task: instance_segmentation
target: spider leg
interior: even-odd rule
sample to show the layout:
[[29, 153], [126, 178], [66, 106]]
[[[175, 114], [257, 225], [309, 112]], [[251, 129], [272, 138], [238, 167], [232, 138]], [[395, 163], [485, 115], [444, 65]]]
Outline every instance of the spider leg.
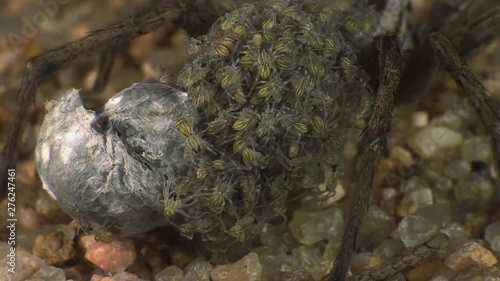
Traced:
[[113, 48], [109, 50], [102, 53], [100, 58], [99, 59], [99, 68], [97, 77], [94, 82], [92, 88], [92, 92], [101, 92], [104, 88], [108, 82], [114, 60], [116, 57], [116, 52], [115, 48]]
[[345, 228], [341, 246], [333, 267], [331, 274], [327, 280], [332, 281], [343, 281], [347, 279], [347, 272], [350, 264], [351, 258], [356, 246], [356, 241], [363, 217], [368, 208], [369, 198], [369, 194], [372, 188], [373, 178], [386, 142], [386, 138], [390, 128], [392, 113], [394, 106], [396, 93], [398, 89], [401, 76], [401, 57], [396, 36], [381, 35], [374, 39], [374, 49], [378, 58], [379, 76], [380, 82], [374, 104], [373, 112], [360, 145], [360, 155], [358, 156], [356, 169], [360, 180], [353, 186], [354, 190], [353, 198], [351, 199], [350, 212]]
[[111, 25], [106, 28], [94, 31], [87, 36], [78, 40], [67, 43], [28, 60], [24, 72], [20, 89], [18, 93], [14, 120], [6, 142], [3, 158], [0, 162], [0, 198], [3, 198], [7, 184], [7, 169], [13, 167], [17, 153], [17, 146], [22, 130], [22, 126], [26, 118], [26, 110], [33, 98], [38, 84], [45, 78], [64, 65], [80, 57], [97, 53], [104, 53], [115, 47], [127, 43], [137, 37], [150, 32], [166, 22], [172, 22], [187, 29], [192, 32], [199, 33], [210, 26], [216, 17], [195, 7], [187, 2], [182, 1], [166, 3], [162, 2], [141, 11], [124, 20]]
[[445, 35], [439, 32], [434, 32], [429, 35], [429, 40], [432, 48], [433, 48], [451, 76], [467, 95], [469, 100], [477, 111], [484, 125], [492, 137], [492, 144], [494, 152], [493, 160], [497, 169], [500, 169], [500, 108], [495, 103], [489, 92], [482, 85], [467, 67], [466, 62], [462, 59], [458, 50]]

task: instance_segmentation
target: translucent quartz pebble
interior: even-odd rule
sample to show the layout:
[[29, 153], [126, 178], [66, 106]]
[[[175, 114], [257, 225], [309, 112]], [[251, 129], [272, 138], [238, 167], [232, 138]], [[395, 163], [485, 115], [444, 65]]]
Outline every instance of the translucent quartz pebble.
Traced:
[[90, 224], [93, 228], [102, 227], [111, 232], [118, 232], [125, 236], [141, 233], [167, 223], [163, 215], [164, 187], [167, 179], [172, 180], [183, 171], [183, 139], [174, 126], [175, 121], [185, 106], [186, 94], [168, 86], [156, 83], [137, 83], [114, 96], [103, 107], [95, 112], [84, 108], [77, 90], [70, 91], [58, 101], [52, 101], [47, 104], [48, 112], [41, 128], [36, 151], [36, 164], [45, 189], [57, 200], [59, 205], [67, 214], [81, 222]]
[[415, 214], [415, 215], [420, 216], [435, 223], [439, 228], [443, 227], [446, 223], [450, 221], [451, 215], [451, 211], [449, 206], [445, 204], [435, 203], [437, 204], [428, 205], [420, 207]]
[[438, 151], [445, 148], [457, 147], [461, 145], [463, 141], [463, 135], [451, 129], [446, 127], [434, 126], [430, 126], [423, 129], [416, 134], [410, 138], [409, 143], [410, 147], [421, 155], [425, 158], [431, 157]]
[[477, 204], [483, 204], [488, 202], [494, 199], [495, 190], [492, 182], [486, 179], [476, 178], [472, 179], [466, 178], [458, 180], [455, 190], [455, 198], [460, 201], [468, 201], [473, 202]]
[[449, 178], [445, 177], [439, 177], [433, 184], [433, 188], [437, 189], [435, 190], [446, 192], [452, 190], [453, 186], [453, 182]]
[[460, 224], [455, 222], [450, 222], [452, 223], [447, 223], [441, 231], [442, 232], [446, 234], [449, 238], [449, 243], [450, 249], [454, 250], [462, 245], [467, 241], [468, 237], [468, 233], [464, 226]]
[[459, 272], [471, 267], [480, 267], [484, 268], [496, 264], [497, 260], [493, 254], [482, 246], [475, 242], [468, 242], [448, 256], [445, 262], [446, 265], [455, 271]]
[[382, 241], [378, 247], [373, 251], [373, 255], [377, 257], [386, 258], [391, 258], [395, 257], [399, 255], [403, 249], [403, 245], [400, 240], [396, 239], [389, 239]]
[[429, 184], [425, 180], [421, 178], [416, 176], [413, 176], [401, 186], [401, 192], [406, 193], [411, 192], [411, 191], [420, 189], [429, 188]]
[[216, 267], [212, 270], [211, 275], [212, 281], [227, 281], [231, 280], [246, 281], [257, 281], [261, 276], [262, 270], [262, 266], [256, 253], [251, 252], [238, 261], [232, 264], [220, 265]]
[[393, 216], [389, 214], [380, 208], [376, 206], [370, 206], [369, 210], [365, 216], [360, 230], [359, 247], [363, 248], [368, 247], [373, 248], [386, 238], [390, 232], [391, 232], [396, 228], [396, 224]]
[[311, 245], [319, 241], [324, 240], [332, 236], [340, 238], [341, 232], [343, 228], [343, 219], [341, 210], [337, 208], [331, 208], [326, 210], [315, 212], [310, 212], [299, 209], [294, 212], [292, 221], [289, 223], [289, 227], [293, 236], [302, 244]]
[[461, 116], [451, 111], [448, 111], [441, 115], [435, 117], [430, 121], [430, 125], [433, 126], [444, 126], [455, 130], [459, 130], [462, 125], [463, 121]]
[[194, 261], [187, 266], [184, 271], [185, 271], [185, 276], [184, 281], [210, 281], [210, 274], [213, 268], [213, 265], [206, 261]]
[[298, 262], [296, 257], [292, 255], [281, 254], [279, 255], [272, 255], [274, 254], [265, 255], [259, 254], [259, 259], [262, 265], [262, 276], [264, 280], [281, 280], [287, 275], [292, 274], [298, 267]]
[[399, 223], [398, 228], [401, 240], [402, 240], [406, 247], [413, 247], [426, 241], [430, 239], [433, 235], [437, 233], [438, 229], [435, 223], [421, 216], [411, 215], [406, 217]]
[[454, 161], [447, 165], [444, 170], [444, 174], [448, 177], [452, 179], [460, 178], [465, 176], [471, 172], [471, 166], [470, 162], [460, 160], [458, 161]]
[[52, 266], [46, 265], [45, 265], [33, 275], [30, 280], [51, 281], [65, 281], [66, 277], [63, 269]]
[[183, 270], [176, 266], [171, 265], [167, 267], [161, 271], [156, 274], [154, 280], [159, 281], [183, 281], [184, 279], [184, 274]]
[[292, 254], [296, 257], [299, 263], [299, 266], [303, 268], [313, 276], [314, 280], [320, 280], [327, 272], [330, 268], [330, 262], [322, 262], [322, 258], [320, 250], [311, 245], [304, 246], [300, 246], [292, 250]]
[[500, 251], [500, 221], [499, 221], [489, 224], [485, 229], [485, 240], [489, 243], [491, 248], [496, 251]]
[[492, 154], [491, 147], [489, 140], [483, 137], [472, 137], [465, 140], [462, 145], [461, 148], [462, 159], [466, 161], [478, 161], [487, 162], [490, 158]]

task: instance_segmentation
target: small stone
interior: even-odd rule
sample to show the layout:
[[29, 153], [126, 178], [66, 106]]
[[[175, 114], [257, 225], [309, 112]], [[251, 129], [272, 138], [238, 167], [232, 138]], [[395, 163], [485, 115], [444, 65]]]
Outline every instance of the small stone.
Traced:
[[[453, 272], [445, 265], [441, 262], [425, 262], [408, 272], [407, 277], [407, 281], [426, 281], [430, 280], [434, 276], [440, 276], [444, 277], [446, 276], [453, 277], [448, 275]], [[444, 279], [444, 280], [448, 281], [450, 279]], [[436, 281], [440, 279], [434, 280]]]
[[91, 235], [83, 235], [79, 238], [78, 243], [79, 248], [84, 252], [87, 252], [97, 241], [94, 234], [89, 234]]
[[210, 274], [213, 269], [213, 265], [206, 261], [195, 261], [191, 263], [185, 268], [185, 276], [184, 281], [210, 281]]
[[372, 232], [380, 231], [386, 233], [388, 233], [395, 229], [395, 224], [393, 216], [389, 215], [388, 213], [377, 206], [370, 206], [370, 207], [363, 221], [360, 231], [363, 234], [374, 233]]
[[368, 252], [360, 252], [362, 253], [357, 253], [353, 254], [353, 256], [351, 260], [351, 266], [354, 268], [356, 268], [356, 271], [369, 269], [368, 268], [368, 266], [372, 257], [372, 253]]
[[416, 127], [424, 127], [428, 125], [429, 119], [429, 113], [425, 111], [416, 111], [412, 116], [412, 124]]
[[398, 229], [401, 239], [406, 247], [414, 247], [427, 241], [438, 231], [437, 226], [431, 221], [420, 216], [414, 215], [410, 215], [410, 216], [403, 218], [399, 224]]
[[439, 191], [446, 192], [447, 192], [453, 189], [453, 183], [450, 178], [446, 177], [440, 177], [434, 182], [433, 187], [434, 188]]
[[311, 245], [319, 241], [321, 241], [333, 236], [340, 237], [343, 226], [343, 219], [341, 210], [337, 208], [331, 208], [322, 211], [314, 212], [309, 212], [302, 209], [299, 209], [294, 212], [292, 221], [289, 223], [289, 227], [293, 236], [301, 243], [307, 245]]
[[423, 179], [417, 176], [413, 176], [401, 185], [400, 191], [403, 193], [408, 193], [412, 191], [421, 189], [425, 189], [429, 188], [429, 185], [426, 180]]
[[466, 139], [462, 145], [461, 149], [462, 159], [466, 161], [488, 162], [492, 154], [491, 147], [489, 140], [483, 137], [472, 137], [467, 139]]
[[483, 233], [484, 233], [484, 229], [489, 222], [488, 219], [489, 215], [484, 211], [479, 211], [475, 212], [469, 212], [465, 213], [465, 220], [464, 224], [466, 229], [470, 234], [472, 237], [479, 236]]
[[297, 259], [300, 267], [304, 268], [307, 271], [313, 276], [314, 280], [319, 280], [327, 273], [330, 268], [331, 264], [322, 262], [322, 257], [320, 251], [312, 245], [299, 246], [299, 247], [292, 250], [292, 253]]
[[43, 225], [42, 220], [36, 211], [32, 208], [28, 206], [23, 206], [25, 207], [19, 208], [18, 219], [19, 222], [22, 227], [28, 229], [35, 230], [33, 229], [38, 229]]
[[446, 224], [445, 225], [441, 231], [442, 232], [448, 236], [449, 240], [449, 245], [450, 249], [454, 250], [461, 246], [467, 241], [468, 235], [467, 230], [460, 224], [455, 222], [451, 222]]
[[212, 281], [230, 281], [234, 280], [243, 281], [257, 281], [261, 276], [262, 270], [262, 266], [256, 253], [251, 252], [238, 261], [232, 264], [220, 265], [216, 267], [212, 270], [211, 275]]
[[496, 251], [500, 251], [500, 221], [499, 221], [489, 224], [485, 229], [485, 240], [489, 243], [491, 248]]
[[113, 272], [119, 272], [123, 271], [133, 264], [136, 258], [136, 253], [135, 248], [133, 242], [129, 239], [121, 239], [108, 243], [98, 241], [93, 245], [90, 248], [85, 254], [85, 258], [100, 268], [106, 271]]
[[429, 126], [420, 131], [415, 135], [411, 137], [408, 143], [410, 147], [418, 153], [425, 158], [429, 158], [442, 149], [447, 148], [457, 147], [461, 145], [463, 141], [463, 135], [451, 129], [446, 127], [436, 126]]
[[167, 267], [155, 275], [154, 281], [183, 281], [184, 279], [184, 274], [183, 270], [176, 266], [172, 265]]
[[389, 239], [382, 241], [378, 247], [373, 251], [373, 256], [378, 257], [384, 258], [386, 259], [395, 257], [399, 255], [403, 249], [403, 245], [401, 241], [398, 239]]
[[444, 174], [448, 177], [452, 179], [456, 179], [459, 178], [464, 177], [470, 173], [471, 171], [471, 165], [469, 162], [460, 160], [459, 161], [455, 161], [451, 162], [448, 166], [446, 166], [444, 170]]
[[433, 204], [433, 194], [431, 188], [420, 188], [422, 189], [413, 190], [406, 194], [405, 195], [400, 203], [401, 207], [400, 213], [407, 214], [413, 214], [420, 208], [427, 205]]
[[361, 224], [359, 243], [360, 243], [359, 247], [363, 248], [367, 247], [374, 248], [374, 245], [377, 245], [386, 238], [388, 234], [396, 228], [396, 224], [393, 216], [389, 214], [380, 208], [376, 206], [370, 206], [369, 210], [363, 219], [362, 226]]
[[62, 231], [55, 231], [53, 232], [43, 233], [37, 236], [33, 248], [33, 254], [43, 259], [50, 265], [55, 265], [62, 264], [74, 258], [75, 253], [73, 240], [68, 238]]
[[[26, 280], [39, 270], [44, 264], [43, 259], [37, 257], [28, 252], [20, 247], [16, 247], [15, 260], [12, 259], [11, 246], [4, 242], [0, 243], [0, 276], [3, 276], [7, 281], [16, 280]], [[11, 274], [8, 270], [11, 266], [15, 266], [15, 275]]]
[[450, 128], [450, 129], [459, 130], [462, 125], [462, 117], [459, 115], [451, 111], [448, 111], [443, 114], [435, 117], [430, 121], [431, 126], [442, 126]]
[[283, 276], [287, 275], [295, 271], [298, 266], [298, 262], [295, 256], [291, 255], [282, 254], [276, 255], [259, 255], [259, 259], [262, 265], [262, 280], [283, 280]]
[[292, 244], [297, 243], [295, 239], [291, 234], [289, 230], [287, 225], [281, 224], [275, 225], [267, 224], [263, 229], [260, 234], [260, 240], [263, 245], [268, 246], [272, 248], [276, 248], [285, 247]]
[[66, 277], [63, 269], [52, 266], [46, 265], [45, 265], [39, 270], [29, 279], [27, 281], [58, 281], [66, 281]]
[[435, 224], [440, 228], [443, 227], [446, 223], [450, 221], [451, 215], [451, 211], [449, 205], [439, 203], [435, 203], [437, 204], [428, 205], [420, 207], [415, 214], [433, 222]]
[[121, 272], [111, 277], [106, 276], [106, 277], [101, 275], [95, 274], [92, 276], [90, 281], [144, 281], [146, 280], [140, 279], [137, 275], [127, 272]]
[[112, 281], [146, 281], [140, 278], [136, 275], [132, 273], [126, 272], [120, 272], [118, 273], [111, 278], [113, 278]]
[[500, 280], [500, 273], [497, 267], [495, 266], [489, 266], [491, 267], [483, 268], [472, 268], [464, 272], [462, 272], [457, 275], [453, 279], [453, 281], [495, 281]]
[[457, 201], [469, 201], [474, 203], [479, 206], [486, 204], [492, 200], [496, 191], [492, 184], [490, 180], [479, 178], [470, 179], [468, 178], [458, 180], [454, 192], [455, 197]]
[[468, 242], [464, 244], [464, 245], [447, 257], [445, 264], [453, 270], [459, 272], [466, 270], [467, 268], [476, 266], [482, 268], [494, 265], [498, 262], [494, 255], [476, 242]]

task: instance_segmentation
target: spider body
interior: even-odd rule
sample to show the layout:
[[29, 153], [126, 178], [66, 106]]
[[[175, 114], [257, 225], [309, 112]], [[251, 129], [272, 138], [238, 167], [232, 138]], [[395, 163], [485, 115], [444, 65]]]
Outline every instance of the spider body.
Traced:
[[[99, 112], [90, 113], [79, 105], [77, 94], [68, 94], [62, 101], [51, 106], [63, 114], [81, 112], [85, 123], [82, 127], [99, 144], [83, 153], [77, 152], [87, 146], [83, 135], [77, 143], [74, 137], [81, 125], [72, 123], [71, 134], [57, 132], [71, 122], [50, 114], [46, 122], [47, 132], [41, 135], [37, 151], [41, 178], [68, 213], [97, 228], [101, 225], [115, 234], [133, 235], [164, 224], [171, 224], [187, 237], [199, 232], [208, 240], [224, 240], [229, 236], [242, 242], [260, 231], [267, 222], [284, 216], [290, 197], [318, 191], [319, 183], [326, 183], [329, 192], [334, 191], [338, 177], [343, 171], [342, 154], [347, 132], [355, 127], [364, 129], [357, 169], [359, 181], [355, 184], [351, 212], [334, 270], [329, 280], [344, 280], [364, 212], [366, 208], [376, 166], [384, 148], [401, 74], [401, 64], [397, 40], [390, 36], [375, 36], [385, 30], [378, 25], [379, 15], [365, 3], [277, 0], [271, 2], [244, 6], [223, 16], [213, 24], [209, 32], [188, 46], [191, 61], [178, 75], [178, 87], [188, 95], [158, 83], [135, 85], [125, 92], [141, 88], [149, 104], [159, 103], [163, 105], [156, 111], [124, 103], [115, 97]], [[123, 32], [130, 39], [152, 29], [165, 19], [181, 24], [201, 12], [189, 5], [177, 3], [163, 6], [150, 13], [139, 14], [133, 19], [145, 24], [136, 29], [127, 26]], [[104, 159], [94, 159], [94, 171], [78, 168], [80, 173], [87, 173], [92, 182], [83, 182], [77, 192], [66, 189], [77, 179], [65, 167], [71, 154], [85, 166], [87, 160], [98, 155]], [[30, 61], [26, 80], [21, 89], [20, 105], [26, 102], [43, 72], [43, 60], [38, 57]], [[79, 46], [88, 53], [92, 42], [105, 49], [99, 42], [118, 37], [114, 33], [118, 23], [108, 33], [100, 31], [81, 41], [68, 44], [68, 50]], [[374, 84], [364, 66], [373, 62], [363, 53], [373, 42], [379, 77]], [[491, 107], [483, 119], [492, 131], [499, 119], [488, 98], [481, 97], [477, 103], [479, 108], [485, 104]], [[72, 52], [62, 59], [55, 58], [55, 50], [48, 54], [51, 70], [78, 55]], [[446, 40], [434, 35], [430, 40], [433, 49], [445, 50], [449, 45], [438, 45]], [[75, 207], [74, 201], [90, 199], [91, 205]], [[14, 140], [21, 124], [16, 122], [10, 140]], [[56, 168], [50, 167], [50, 157], [62, 162]], [[453, 70], [465, 68], [452, 68], [459, 59], [455, 58], [446, 66]], [[62, 150], [48, 148], [55, 139]], [[123, 159], [118, 165], [114, 158], [117, 154]], [[471, 83], [471, 76], [466, 76], [464, 84]], [[169, 126], [157, 126], [166, 122]]]
[[[100, 146], [92, 149], [97, 155], [79, 153], [82, 142], [53, 142], [76, 128], [61, 130], [73, 110], [83, 110], [80, 104], [72, 108], [75, 94], [59, 105], [65, 110], [52, 109], [45, 121], [38, 145], [38, 168], [45, 186], [62, 202], [61, 207], [75, 218], [85, 221], [108, 221], [114, 216], [110, 231], [124, 236], [140, 233], [169, 222], [190, 238], [196, 231], [214, 239], [228, 234], [242, 241], [258, 233], [267, 222], [284, 214], [290, 194], [302, 194], [314, 192], [318, 185], [326, 180], [329, 190], [333, 192], [342, 166], [342, 148], [348, 131], [356, 119], [364, 118], [369, 111], [359, 105], [373, 95], [367, 82], [368, 78], [356, 60], [360, 50], [370, 44], [376, 27], [377, 13], [368, 6], [349, 8], [317, 2], [275, 1], [244, 6], [217, 20], [207, 35], [197, 39], [192, 61], [178, 74], [179, 87], [189, 95], [185, 101], [170, 89], [152, 84], [137, 85], [110, 100], [92, 120], [77, 125], [90, 129], [82, 140], [103, 139]], [[93, 163], [93, 178], [87, 174], [71, 173], [72, 177], [55, 164], [57, 158], [56, 146], [62, 159], [71, 156], [71, 162]], [[130, 195], [140, 201], [144, 192], [143, 207], [132, 205], [125, 211]], [[144, 216], [159, 218], [156, 223], [144, 221]], [[142, 223], [135, 230], [130, 215]], [[70, 182], [82, 182], [82, 187], [71, 187]], [[136, 176], [148, 179], [142, 182], [131, 179]], [[69, 195], [68, 188], [83, 191]], [[274, 181], [278, 175], [284, 179], [278, 184]], [[151, 147], [149, 143], [157, 143], [160, 150]], [[110, 160], [102, 160], [100, 154], [109, 156]], [[179, 159], [179, 149], [183, 151], [183, 159]], [[109, 204], [116, 207], [102, 209]], [[327, 12], [333, 16], [320, 15]], [[119, 181], [109, 180], [116, 177]]]

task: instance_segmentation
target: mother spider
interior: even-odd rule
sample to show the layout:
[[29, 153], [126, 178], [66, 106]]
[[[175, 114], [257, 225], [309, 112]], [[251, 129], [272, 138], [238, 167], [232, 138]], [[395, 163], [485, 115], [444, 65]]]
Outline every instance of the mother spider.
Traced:
[[[50, 105], [52, 113], [42, 128], [37, 159], [42, 181], [59, 201], [63, 209], [75, 218], [100, 224], [112, 220], [111, 233], [132, 235], [166, 223], [174, 225], [184, 234], [202, 233], [207, 239], [218, 239], [226, 234], [242, 241], [259, 231], [268, 220], [285, 215], [286, 204], [291, 197], [315, 191], [322, 182], [333, 192], [342, 169], [341, 152], [345, 143], [345, 135], [357, 122], [363, 126], [356, 167], [359, 178], [352, 186], [351, 208], [340, 250], [329, 280], [345, 280], [363, 215], [367, 208], [375, 170], [383, 152], [395, 101], [400, 95], [428, 83], [439, 58], [473, 103], [492, 136], [496, 164], [499, 164], [500, 141], [497, 130], [500, 118], [491, 98], [486, 91], [468, 70], [452, 42], [465, 52], [490, 40], [495, 33], [483, 33], [485, 26], [499, 27], [498, 5], [495, 13], [479, 11], [477, 2], [466, 10], [448, 11], [440, 29], [422, 33], [413, 52], [402, 60], [396, 36], [379, 34], [387, 32], [379, 22], [379, 15], [366, 3], [299, 1], [277, 1], [244, 6], [217, 19], [207, 35], [192, 43], [192, 61], [178, 75], [178, 86], [187, 92], [187, 96], [163, 85], [145, 84], [115, 97], [98, 113], [82, 111], [78, 96], [68, 94], [60, 103]], [[152, 30], [165, 22], [172, 22], [189, 30], [197, 30], [200, 24], [210, 24], [214, 19], [191, 4], [162, 2], [123, 21], [33, 58], [28, 63], [20, 91], [16, 117], [5, 150], [7, 168], [13, 164], [24, 111], [40, 80], [66, 63], [82, 55], [97, 51], [104, 52]], [[78, 169], [69, 173], [63, 169], [67, 163], [79, 163], [83, 154], [88, 158], [84, 163], [95, 170]], [[104, 201], [90, 199], [97, 205], [89, 205], [86, 192], [95, 192], [92, 186], [103, 185], [99, 195]], [[100, 210], [98, 205], [118, 194], [111, 211]], [[62, 148], [67, 144], [71, 151], [92, 147], [92, 153], [71, 153]], [[64, 188], [73, 181], [81, 193], [68, 193]], [[82, 183], [77, 180], [89, 173], [97, 175]], [[152, 113], [147, 107], [156, 102], [161, 106]], [[70, 125], [69, 120], [81, 118], [87, 122]], [[65, 142], [50, 145], [58, 134]], [[470, 17], [475, 20], [462, 22], [460, 17]], [[164, 120], [163, 128], [154, 126]], [[88, 139], [85, 144], [74, 139]], [[483, 34], [471, 39], [471, 34]]]

